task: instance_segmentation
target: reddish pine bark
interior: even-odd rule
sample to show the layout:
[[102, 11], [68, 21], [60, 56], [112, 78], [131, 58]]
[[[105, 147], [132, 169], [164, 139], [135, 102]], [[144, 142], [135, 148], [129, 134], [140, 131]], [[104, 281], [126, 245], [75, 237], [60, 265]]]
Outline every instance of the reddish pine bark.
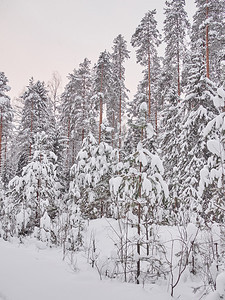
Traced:
[[69, 169], [69, 153], [70, 139], [70, 117], [69, 115], [68, 122], [68, 128], [67, 139], [68, 137], [67, 144], [67, 165]]
[[[138, 219], [137, 230], [138, 236], [137, 249], [137, 253], [140, 257], [140, 237], [141, 229], [140, 231], [141, 215], [141, 206], [139, 202], [138, 205]], [[140, 259], [138, 259], [137, 262], [137, 278], [136, 283], [138, 284], [140, 283], [139, 279], [140, 273]], [[139, 198], [141, 198], [141, 175], [142, 174], [140, 174], [139, 179]], [[142, 170], [142, 166], [140, 162], [140, 173], [141, 173], [141, 172]]]
[[82, 130], [82, 143], [84, 139], [84, 127]]
[[74, 165], [75, 161], [75, 142], [73, 138], [72, 145], [72, 161], [71, 165]]
[[158, 123], [157, 116], [158, 118], [157, 111], [158, 107], [157, 106], [157, 100], [154, 101], [156, 101], [155, 110], [155, 130], [157, 135], [158, 127]]
[[115, 114], [113, 110], [112, 121], [112, 129], [113, 127], [112, 134], [112, 148], [114, 145], [114, 131], [115, 127], [114, 129], [115, 125]]
[[103, 103], [102, 96], [100, 96], [100, 112], [99, 127], [99, 144], [101, 141], [101, 126], [102, 122], [103, 108]]
[[[84, 86], [83, 87], [83, 100], [84, 98], [83, 105], [83, 109], [82, 107], [83, 111], [83, 123], [84, 125], [85, 113], [85, 99], [86, 91], [86, 87], [85, 76], [83, 79]], [[82, 143], [84, 139], [85, 130], [84, 126], [82, 129]]]
[[[120, 77], [119, 75], [120, 81], [120, 91], [119, 106], [119, 150], [121, 149], [121, 140], [122, 124], [122, 98], [121, 83], [122, 76], [121, 63], [121, 50], [120, 53]], [[121, 158], [121, 155], [120, 150], [119, 152], [119, 162]]]
[[4, 167], [6, 170], [7, 158], [7, 147], [8, 139], [6, 135], [5, 142], [5, 149], [4, 153], [5, 151], [4, 156]]
[[[40, 225], [41, 212], [40, 203], [39, 193], [41, 186], [41, 181], [40, 176], [37, 181], [37, 190], [36, 194], [37, 198], [37, 207], [36, 216], [38, 223], [39, 227]], [[39, 160], [40, 162], [41, 164], [41, 154]]]
[[[33, 101], [32, 99], [31, 112], [31, 125], [30, 129], [31, 135], [30, 139], [32, 139], [33, 125]], [[32, 140], [30, 140], [30, 144], [29, 155], [31, 157], [32, 144]]]
[[148, 89], [149, 87], [148, 94], [148, 116], [150, 122], [151, 110], [151, 88], [150, 73], [150, 50], [148, 50]]
[[[209, 26], [207, 23], [206, 28], [206, 75], [208, 79], [210, 75], [209, 68], [209, 35], [208, 37], [209, 30]], [[206, 0], [206, 20], [207, 22], [209, 12], [208, 5], [208, 0]]]
[[121, 130], [122, 124], [122, 101], [121, 92], [120, 90], [120, 95], [119, 110], [119, 162], [121, 159], [121, 151], [120, 153], [121, 145], [121, 134], [122, 128]]
[[178, 92], [178, 93], [179, 98], [181, 93], [180, 86], [180, 58], [179, 43], [179, 37], [178, 33], [179, 25], [178, 16], [177, 18], [177, 36], [178, 34], [177, 39], [177, 76]]
[[2, 113], [2, 109], [1, 110], [0, 128], [0, 173], [1, 171], [2, 158], [1, 160], [2, 157], [2, 135], [3, 121]]
[[[138, 233], [138, 238], [140, 239], [140, 230], [141, 216], [141, 206], [139, 202], [138, 204], [138, 227], [137, 225]], [[138, 259], [137, 264], [137, 279], [136, 283], [138, 284], [140, 283], [139, 279], [140, 273], [140, 259]], [[138, 239], [137, 246], [137, 254], [140, 255], [140, 240], [139, 240]]]
[[[140, 239], [140, 232], [141, 232], [140, 228], [141, 220], [141, 206], [139, 202], [138, 205], [138, 217], [137, 232]], [[139, 198], [141, 198], [141, 176], [142, 168], [142, 164], [140, 161], [139, 172], [140, 170], [139, 183], [139, 189], [138, 194], [139, 192]], [[137, 264], [137, 278], [136, 283], [138, 284], [140, 283], [139, 279], [140, 273], [140, 259], [138, 259]], [[140, 255], [140, 240], [138, 240], [137, 245], [137, 254]], [[143, 139], [143, 127], [141, 130], [141, 142]]]
[[[103, 108], [103, 103], [102, 96], [100, 96], [100, 110], [99, 125], [99, 144], [101, 141], [101, 126], [102, 122]], [[103, 76], [103, 65], [101, 65], [101, 80], [100, 93], [102, 93]]]

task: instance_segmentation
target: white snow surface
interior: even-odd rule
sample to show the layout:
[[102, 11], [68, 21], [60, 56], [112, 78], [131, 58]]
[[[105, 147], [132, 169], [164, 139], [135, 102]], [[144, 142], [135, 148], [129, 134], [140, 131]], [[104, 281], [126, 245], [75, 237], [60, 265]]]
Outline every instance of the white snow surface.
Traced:
[[147, 111], [147, 103], [146, 102], [143, 102], [140, 104], [139, 111]]
[[207, 142], [207, 146], [210, 152], [218, 156], [219, 158], [222, 152], [221, 145], [221, 144], [219, 140], [214, 140], [216, 139], [212, 140], [212, 139], [208, 141]]
[[[101, 281], [98, 272], [96, 268], [91, 268], [91, 264], [87, 263], [88, 251], [77, 252], [72, 255], [69, 251], [64, 261], [61, 248], [49, 248], [44, 243], [31, 238], [27, 238], [23, 240], [23, 244], [19, 243], [18, 239], [13, 239], [9, 243], [0, 238], [0, 300], [72, 300], [76, 299], [83, 300], [117, 300], [147, 300], [151, 299], [164, 300], [178, 299], [181, 300], [196, 300], [200, 298], [192, 293], [192, 288], [196, 284], [184, 276], [176, 288], [174, 298], [171, 298], [168, 284], [164, 281], [154, 284], [139, 285], [121, 282], [117, 279], [112, 279], [104, 277]], [[96, 245], [99, 267], [104, 266], [107, 260], [115, 254], [115, 231], [119, 231], [117, 221], [105, 218], [91, 221], [85, 233], [84, 243], [86, 247], [90, 246], [91, 241], [94, 237]], [[176, 236], [178, 233], [177, 229], [166, 226], [160, 228], [160, 234], [163, 240], [170, 244], [171, 235]], [[193, 226], [190, 227], [190, 233], [193, 233]]]
[[117, 194], [123, 178], [121, 176], [116, 176], [118, 177], [111, 178], [109, 181], [111, 194], [112, 192], [115, 196]]
[[216, 282], [216, 291], [219, 293], [220, 297], [224, 297], [225, 293], [225, 272], [220, 273], [217, 277]]
[[85, 257], [79, 254], [75, 254], [76, 268], [75, 272], [70, 265], [68, 257], [65, 262], [62, 259], [62, 253], [60, 249], [50, 249], [46, 247], [41, 247], [40, 243], [30, 240], [27, 244], [9, 243], [0, 239], [0, 300], [72, 300], [76, 299], [83, 300], [101, 300], [105, 299], [110, 300], [120, 299], [125, 300], [135, 300], [139, 299], [144, 300], [154, 299], [161, 300], [168, 300], [172, 298], [165, 292], [161, 291], [158, 286], [153, 286], [149, 289], [133, 284], [109, 280], [100, 280], [97, 271], [87, 264]]
[[154, 133], [154, 129], [151, 123], [148, 123], [147, 126], [146, 131], [148, 140], [149, 139], [151, 139], [153, 137]]
[[216, 291], [212, 292], [207, 296], [205, 300], [217, 300], [224, 299], [225, 293], [225, 272], [223, 272], [219, 274], [216, 279]]

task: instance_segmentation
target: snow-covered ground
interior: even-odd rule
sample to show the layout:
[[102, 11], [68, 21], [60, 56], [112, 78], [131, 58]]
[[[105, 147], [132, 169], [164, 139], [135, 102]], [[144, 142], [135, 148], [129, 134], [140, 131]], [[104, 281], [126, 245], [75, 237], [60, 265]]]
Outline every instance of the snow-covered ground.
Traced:
[[110, 300], [121, 299], [126, 300], [149, 299], [149, 295], [154, 296], [152, 299], [170, 299], [168, 295], [163, 294], [158, 288], [152, 289], [152, 291], [148, 291], [139, 286], [132, 284], [127, 284], [115, 282], [108, 280], [100, 280], [96, 270], [91, 269], [89, 265], [85, 263], [85, 258], [77, 261], [77, 271], [72, 270], [70, 266], [66, 262], [62, 261], [62, 252], [57, 249], [39, 249], [41, 245], [35, 244], [23, 245], [13, 244], [0, 240], [0, 300], [11, 300], [72, 300], [77, 299], [84, 300], [95, 299], [101, 300], [105, 299]]
[[[92, 268], [87, 262], [88, 253], [84, 251], [71, 255], [67, 255], [64, 261], [61, 248], [50, 248], [34, 239], [25, 239], [22, 244], [13, 239], [10, 243], [0, 239], [0, 300], [72, 300], [76, 299], [83, 300], [106, 300], [138, 300], [136, 299], [145, 300], [149, 299], [166, 300], [171, 300], [168, 283], [163, 282], [159, 285], [155, 284], [138, 285], [129, 283], [124, 283], [120, 282], [116, 279], [111, 279], [103, 277], [101, 281], [96, 268]], [[106, 259], [111, 255], [114, 242], [112, 236], [112, 226], [116, 227], [116, 221], [111, 225], [106, 219], [91, 221], [85, 236], [85, 244], [90, 243], [91, 237], [95, 236], [95, 240], [97, 251], [102, 260]], [[174, 299], [185, 300], [198, 300], [199, 296], [192, 294], [192, 288], [195, 284], [184, 276], [180, 283], [176, 289]]]

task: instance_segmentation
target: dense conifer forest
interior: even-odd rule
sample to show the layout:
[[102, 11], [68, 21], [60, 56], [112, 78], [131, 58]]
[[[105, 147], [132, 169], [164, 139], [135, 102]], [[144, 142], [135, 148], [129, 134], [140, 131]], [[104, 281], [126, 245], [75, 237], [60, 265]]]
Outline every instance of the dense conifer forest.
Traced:
[[[64, 257], [69, 253], [83, 251], [85, 233], [91, 221], [104, 218], [117, 223], [117, 234], [115, 268], [103, 272], [102, 276], [110, 276], [126, 282], [142, 283], [156, 281], [163, 277], [170, 281], [170, 293], [172, 297], [183, 272], [189, 271], [190, 275], [200, 277], [202, 281], [201, 294], [205, 295], [217, 289], [216, 282], [217, 275], [225, 271], [225, 229], [224, 225], [225, 197], [225, 0], [196, 0], [196, 11], [191, 25], [185, 10], [185, 0], [170, 0], [165, 3], [163, 32], [158, 31], [156, 19], [156, 9], [145, 13], [129, 42], [120, 33], [112, 42], [111, 52], [103, 51], [95, 63], [86, 58], [68, 76], [68, 81], [62, 94], [59, 94], [60, 77], [56, 73], [48, 84], [32, 77], [20, 99], [21, 107], [12, 107], [8, 93], [10, 89], [10, 80], [2, 69], [0, 75], [0, 237], [8, 242], [17, 237], [22, 244], [24, 238], [34, 238], [51, 247], [61, 247]], [[136, 95], [131, 99], [125, 83], [125, 62], [130, 59], [130, 47], [136, 50], [136, 60], [143, 68], [142, 79], [137, 85]], [[171, 237], [170, 251], [158, 235], [159, 228], [165, 227], [178, 229], [180, 245], [173, 261], [171, 253], [176, 239]], [[89, 263], [100, 272], [93, 238], [90, 247]], [[158, 46], [163, 43], [166, 50], [162, 58], [158, 53]], [[222, 300], [225, 294], [219, 294]]]

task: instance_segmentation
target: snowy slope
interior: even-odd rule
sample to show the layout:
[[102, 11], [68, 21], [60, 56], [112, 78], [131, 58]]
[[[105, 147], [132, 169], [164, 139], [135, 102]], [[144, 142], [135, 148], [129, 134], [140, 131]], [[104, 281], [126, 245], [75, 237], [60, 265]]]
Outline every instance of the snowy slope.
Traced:
[[62, 252], [57, 249], [43, 249], [42, 245], [34, 242], [27, 245], [19, 245], [10, 243], [0, 240], [0, 299], [9, 300], [72, 300], [76, 299], [87, 300], [92, 299], [101, 300], [105, 299], [110, 300], [121, 299], [126, 300], [149, 299], [150, 295], [153, 299], [166, 300], [171, 298], [157, 288], [153, 288], [150, 292], [139, 286], [132, 284], [127, 284], [105, 280], [100, 281], [97, 272], [88, 265], [85, 257], [77, 257], [76, 268], [79, 268], [75, 273], [71, 268], [68, 263], [62, 261]]
[[[63, 262], [63, 254], [61, 248], [47, 248], [45, 244], [34, 239], [24, 239], [22, 244], [16, 240], [12, 240], [11, 243], [0, 240], [0, 300], [72, 300], [76, 299], [81, 300], [106, 300], [138, 300], [152, 299], [163, 300], [170, 300], [170, 289], [167, 281], [158, 282], [159, 285], [155, 284], [146, 284], [145, 286], [119, 282], [117, 279], [112, 279], [102, 276], [102, 281], [96, 268], [91, 268], [90, 259], [91, 255], [89, 249], [91, 241], [95, 240], [96, 254], [98, 258], [98, 268], [104, 267], [108, 260], [116, 250], [115, 246], [116, 232], [118, 232], [118, 223], [114, 220], [100, 219], [91, 221], [84, 234], [84, 247], [83, 251], [74, 254], [68, 253]], [[192, 293], [195, 283], [185, 273], [175, 290], [175, 294], [173, 299], [186, 300], [199, 300], [199, 295]], [[176, 228], [163, 227], [161, 229], [164, 241], [171, 239], [171, 235], [176, 235]]]

